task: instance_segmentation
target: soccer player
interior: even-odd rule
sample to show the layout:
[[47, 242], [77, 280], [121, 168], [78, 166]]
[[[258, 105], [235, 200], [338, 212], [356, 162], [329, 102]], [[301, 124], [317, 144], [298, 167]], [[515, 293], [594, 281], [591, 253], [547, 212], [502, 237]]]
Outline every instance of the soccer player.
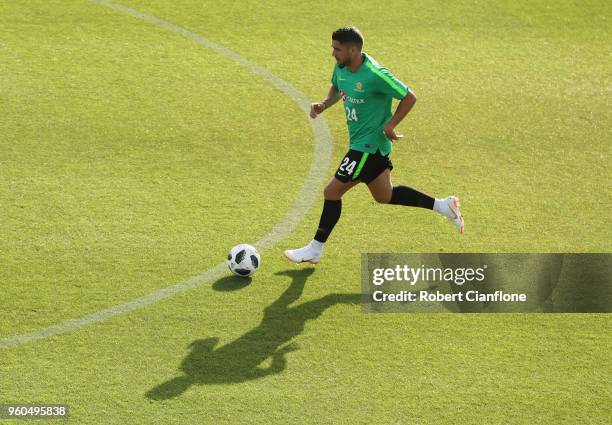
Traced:
[[[332, 54], [336, 60], [328, 94], [324, 101], [311, 104], [310, 117], [315, 118], [342, 98], [349, 132], [350, 145], [336, 172], [324, 190], [324, 204], [319, 225], [313, 240], [305, 247], [285, 251], [285, 256], [296, 263], [307, 262], [315, 264], [320, 261], [324, 245], [341, 215], [341, 198], [349, 190], [361, 182], [366, 184], [374, 199], [379, 203], [419, 207], [436, 211], [452, 221], [462, 235], [464, 230], [464, 219], [459, 210], [459, 199], [455, 196], [437, 199], [407, 186], [393, 186], [389, 177], [393, 166], [389, 158], [393, 143], [403, 137], [395, 132], [395, 128], [412, 108], [416, 101], [415, 95], [404, 83], [397, 79], [374, 59], [362, 50], [364, 39], [360, 31], [355, 26], [347, 26], [334, 31], [332, 35]], [[400, 100], [396, 112], [392, 115], [392, 98]]]

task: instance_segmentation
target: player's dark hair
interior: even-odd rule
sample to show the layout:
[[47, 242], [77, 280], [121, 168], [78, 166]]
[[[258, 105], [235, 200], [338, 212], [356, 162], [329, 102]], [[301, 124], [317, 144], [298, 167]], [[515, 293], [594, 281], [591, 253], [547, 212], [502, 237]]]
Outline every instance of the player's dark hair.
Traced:
[[359, 29], [353, 26], [346, 26], [336, 30], [332, 34], [332, 40], [336, 40], [342, 44], [352, 44], [357, 45], [361, 51], [364, 42], [364, 38], [362, 34]]

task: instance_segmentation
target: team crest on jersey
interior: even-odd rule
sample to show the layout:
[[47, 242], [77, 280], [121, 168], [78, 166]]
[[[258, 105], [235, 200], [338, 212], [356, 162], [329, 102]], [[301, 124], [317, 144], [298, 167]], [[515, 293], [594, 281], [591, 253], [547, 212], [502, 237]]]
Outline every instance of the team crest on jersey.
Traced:
[[363, 84], [361, 82], [357, 82], [355, 85], [356, 90], [357, 90], [361, 91], [363, 88]]

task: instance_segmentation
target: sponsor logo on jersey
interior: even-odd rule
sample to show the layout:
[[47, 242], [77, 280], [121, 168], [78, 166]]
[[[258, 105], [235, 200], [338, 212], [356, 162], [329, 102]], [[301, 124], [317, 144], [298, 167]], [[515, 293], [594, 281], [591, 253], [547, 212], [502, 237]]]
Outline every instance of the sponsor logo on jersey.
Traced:
[[344, 100], [355, 104], [363, 104], [365, 103], [365, 99], [359, 98], [354, 98], [350, 96], [346, 96], [345, 95]]

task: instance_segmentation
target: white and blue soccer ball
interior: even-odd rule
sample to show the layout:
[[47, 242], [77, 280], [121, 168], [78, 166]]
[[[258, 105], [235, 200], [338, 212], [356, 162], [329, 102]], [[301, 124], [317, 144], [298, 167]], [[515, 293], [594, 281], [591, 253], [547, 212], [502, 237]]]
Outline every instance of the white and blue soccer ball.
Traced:
[[261, 264], [260, 255], [256, 248], [248, 244], [240, 244], [233, 247], [230, 251], [227, 258], [227, 262], [229, 270], [236, 275], [245, 277], [253, 275], [257, 270]]

